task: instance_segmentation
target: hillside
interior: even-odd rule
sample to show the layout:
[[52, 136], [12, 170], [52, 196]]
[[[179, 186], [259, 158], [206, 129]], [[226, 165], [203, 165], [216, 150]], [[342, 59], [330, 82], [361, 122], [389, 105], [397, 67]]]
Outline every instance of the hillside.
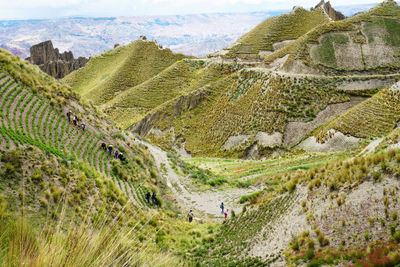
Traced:
[[398, 209], [399, 186], [397, 165], [400, 159], [398, 151], [388, 150], [366, 156], [337, 160], [321, 166], [308, 169], [302, 169], [281, 175], [267, 176], [261, 180], [267, 185], [264, 191], [246, 197], [249, 202], [239, 214], [232, 213], [232, 218], [220, 228], [212, 242], [207, 243], [194, 253], [194, 262], [199, 262], [206, 265], [279, 266], [305, 265], [310, 266], [397, 266], [400, 262], [399, 245], [400, 239]]
[[304, 73], [331, 74], [354, 74], [358, 73], [373, 74], [397, 73], [399, 69], [400, 29], [400, 8], [395, 1], [388, 0], [371, 9], [368, 11], [340, 21], [329, 22], [318, 26], [302, 36], [295, 41], [265, 58], [264, 63], [268, 66], [274, 66], [287, 72]]
[[[329, 131], [333, 130], [344, 133], [344, 134], [362, 138], [376, 137], [390, 133], [397, 125], [400, 118], [400, 101], [398, 91], [393, 89], [397, 86], [395, 85], [390, 89], [386, 89], [381, 91], [369, 99], [356, 106], [342, 115], [336, 118], [320, 128], [315, 134], [317, 140], [322, 142], [329, 139]], [[363, 123], [359, 124], [355, 123], [361, 118], [363, 118]]]
[[[170, 149], [174, 147], [177, 151], [183, 148], [193, 156], [222, 156], [258, 158], [264, 156], [268, 156], [276, 149], [294, 146], [314, 129], [339, 115], [363, 101], [370, 95], [375, 93], [376, 89], [371, 90], [362, 86], [371, 82], [371, 77], [360, 76], [342, 77], [293, 77], [289, 75], [279, 74], [258, 68], [248, 68], [233, 73], [205, 87], [169, 101], [148, 114], [145, 118], [128, 129], [147, 137], [154, 142]], [[375, 76], [373, 86], [385, 86], [392, 83], [398, 75], [389, 77], [383, 76]], [[359, 90], [350, 90], [346, 88], [362, 85]]]
[[137, 86], [131, 88], [118, 95], [110, 101], [104, 104], [104, 111], [108, 118], [122, 128], [126, 128], [139, 121], [148, 113], [161, 106], [166, 102], [204, 87], [229, 74], [230, 70], [221, 65], [215, 64], [207, 65], [204, 61], [198, 60], [189, 60], [185, 59], [177, 62], [155, 76]]
[[100, 55], [91, 58], [85, 67], [78, 70], [65, 77], [63, 80], [88, 101], [95, 105], [101, 105], [111, 100], [117, 95], [132, 87], [136, 86], [157, 74], [177, 61], [186, 57], [181, 54], [173, 54], [171, 50], [167, 49], [160, 49], [158, 45], [154, 42], [138, 40], [128, 45], [115, 48]]
[[214, 55], [221, 55], [225, 58], [232, 58], [237, 57], [245, 59], [260, 59], [264, 58], [269, 54], [277, 50], [306, 33], [310, 30], [318, 25], [329, 22], [329, 18], [324, 12], [323, 8], [318, 8], [312, 11], [308, 11], [300, 7], [295, 7], [292, 12], [269, 18], [262, 22], [249, 32], [243, 36], [235, 43], [229, 47]]
[[[107, 122], [98, 118], [88, 109], [83, 108], [76, 99], [68, 97], [57, 103], [53, 97], [47, 98], [42, 95], [14, 76], [7, 73], [14, 66], [21, 66], [31, 78], [37, 78], [40, 82], [42, 77], [38, 77], [30, 71], [36, 68], [23, 62], [18, 58], [2, 50], [2, 60], [9, 64], [2, 65], [1, 82], [1, 107], [2, 111], [1, 122], [1, 148], [6, 150], [30, 145], [52, 154], [63, 160], [82, 161], [98, 175], [111, 179], [122, 192], [117, 194], [125, 203], [129, 198], [133, 203], [141, 204], [141, 186], [151, 185], [153, 179], [157, 177], [157, 172], [154, 168], [150, 155], [143, 149], [134, 144], [130, 138], [121, 134]], [[103, 142], [113, 145], [117, 149], [125, 154], [127, 161], [114, 160], [99, 146]], [[75, 126], [67, 120], [66, 112], [71, 111], [79, 120], [79, 125]], [[79, 127], [80, 123], [84, 123], [86, 127], [84, 131]], [[53, 81], [53, 88], [58, 88], [58, 83]], [[53, 79], [48, 76], [44, 76], [48, 81]]]
[[[364, 13], [339, 21], [343, 17], [322, 0], [311, 12], [297, 7], [290, 13], [268, 19], [246, 35], [225, 54], [203, 58], [193, 58], [172, 52], [143, 37], [129, 45], [117, 47], [91, 59], [85, 67], [71, 73], [62, 80], [56, 80], [28, 62], [0, 48], [0, 266], [278, 266], [400, 266], [399, 198], [400, 194], [400, 73], [397, 64], [399, 7], [394, 1], [386, 1]], [[362, 65], [357, 65], [357, 51], [361, 51]]]

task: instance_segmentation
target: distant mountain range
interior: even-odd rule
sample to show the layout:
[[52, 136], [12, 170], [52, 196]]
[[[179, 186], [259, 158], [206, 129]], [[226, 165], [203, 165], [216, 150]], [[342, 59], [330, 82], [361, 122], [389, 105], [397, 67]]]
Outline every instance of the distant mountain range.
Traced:
[[[245, 13], [223, 13], [188, 15], [133, 17], [87, 18], [68, 18], [37, 20], [16, 20], [0, 21], [0, 47], [8, 50], [25, 58], [29, 56], [29, 48], [33, 45], [48, 40], [52, 40], [55, 47], [59, 48], [60, 52], [71, 50], [75, 56], [82, 56], [89, 57], [113, 48], [116, 43], [124, 45], [136, 40], [139, 36], [144, 35], [149, 39], [153, 39], [165, 47], [170, 47], [173, 51], [195, 56], [203, 56], [228, 46], [259, 23], [267, 18], [288, 11], [269, 11]], [[344, 14], [348, 16], [360, 11], [365, 11], [374, 4], [336, 8]]]

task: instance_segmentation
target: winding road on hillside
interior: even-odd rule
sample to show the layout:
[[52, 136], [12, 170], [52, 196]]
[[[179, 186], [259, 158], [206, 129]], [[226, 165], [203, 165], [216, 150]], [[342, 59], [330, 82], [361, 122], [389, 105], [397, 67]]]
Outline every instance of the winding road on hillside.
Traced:
[[195, 213], [196, 218], [222, 218], [221, 210], [219, 206], [221, 202], [224, 202], [226, 209], [233, 210], [237, 213], [241, 212], [243, 205], [239, 204], [239, 200], [241, 196], [250, 194], [261, 189], [259, 188], [253, 187], [246, 189], [234, 189], [220, 190], [192, 191], [189, 178], [178, 175], [173, 169], [166, 152], [156, 146], [141, 140], [136, 139], [136, 144], [140, 143], [148, 147], [149, 152], [153, 155], [156, 165], [172, 192], [178, 203], [181, 207], [183, 214], [191, 208]]

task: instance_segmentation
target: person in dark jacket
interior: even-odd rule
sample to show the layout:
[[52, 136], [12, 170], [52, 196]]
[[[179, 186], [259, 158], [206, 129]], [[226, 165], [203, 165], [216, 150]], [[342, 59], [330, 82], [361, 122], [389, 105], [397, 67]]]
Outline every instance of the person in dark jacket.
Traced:
[[188, 214], [188, 220], [190, 224], [193, 220], [194, 215], [192, 210], [190, 210]]
[[157, 205], [157, 200], [155, 192], [154, 191], [151, 197], [152, 201], [153, 206], [154, 205]]
[[72, 111], [68, 111], [67, 114], [68, 122], [71, 122], [71, 119]]
[[150, 203], [150, 199], [151, 195], [149, 191], [148, 191], [145, 196], [145, 197], [147, 201], [149, 205]]

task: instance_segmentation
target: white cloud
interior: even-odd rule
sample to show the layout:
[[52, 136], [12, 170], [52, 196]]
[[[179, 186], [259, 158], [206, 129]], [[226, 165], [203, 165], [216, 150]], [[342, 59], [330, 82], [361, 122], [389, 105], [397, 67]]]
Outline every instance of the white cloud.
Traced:
[[[301, 6], [308, 8], [316, 5], [320, 0], [293, 0], [289, 1], [285, 0], [0, 0], [0, 20], [13, 17], [18, 18], [47, 18], [63, 16], [122, 16], [145, 15], [181, 14], [194, 13], [227, 12], [240, 12], [290, 9], [294, 6]], [[380, 0], [353, 0], [350, 5], [374, 3]], [[348, 0], [331, 0], [332, 6], [339, 6], [348, 5]]]

